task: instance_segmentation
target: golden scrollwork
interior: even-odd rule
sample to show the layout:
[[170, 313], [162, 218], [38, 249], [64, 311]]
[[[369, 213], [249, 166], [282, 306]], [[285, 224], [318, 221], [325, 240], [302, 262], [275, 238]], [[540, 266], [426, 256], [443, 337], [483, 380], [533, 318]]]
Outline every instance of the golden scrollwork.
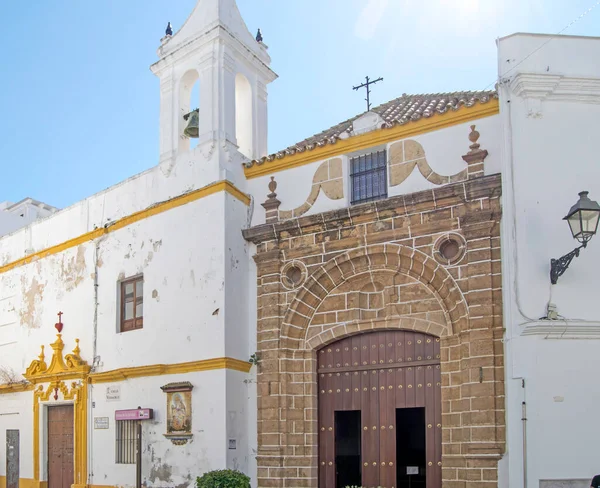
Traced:
[[62, 380], [75, 379], [81, 379], [87, 376], [91, 369], [87, 362], [80, 357], [79, 339], [76, 339], [76, 346], [71, 353], [63, 357], [64, 344], [61, 334], [57, 334], [57, 340], [51, 344], [53, 352], [49, 367], [45, 361], [44, 346], [41, 347], [41, 353], [37, 360], [34, 360], [27, 369], [24, 376], [27, 380], [34, 384], [40, 383], [55, 382]]

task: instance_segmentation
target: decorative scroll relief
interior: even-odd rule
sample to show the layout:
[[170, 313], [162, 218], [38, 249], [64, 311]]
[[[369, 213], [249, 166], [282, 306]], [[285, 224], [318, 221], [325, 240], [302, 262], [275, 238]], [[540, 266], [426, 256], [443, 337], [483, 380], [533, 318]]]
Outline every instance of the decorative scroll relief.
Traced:
[[444, 176], [437, 173], [433, 170], [427, 161], [425, 156], [425, 152], [421, 144], [413, 140], [405, 140], [391, 145], [389, 151], [389, 183], [391, 187], [396, 186], [404, 182], [410, 175], [416, 167], [425, 179], [436, 185], [441, 185], [463, 181], [467, 180], [467, 169], [450, 176]]
[[304, 214], [310, 210], [316, 201], [322, 189], [325, 195], [332, 200], [338, 200], [344, 198], [343, 185], [342, 158], [333, 158], [322, 163], [318, 168], [315, 173], [310, 193], [305, 203], [294, 209], [290, 210], [279, 210], [279, 219], [284, 220], [298, 217]]
[[27, 380], [34, 384], [67, 379], [84, 378], [89, 374], [91, 367], [80, 356], [79, 339], [76, 339], [76, 346], [71, 353], [63, 357], [64, 342], [60, 333], [59, 333], [55, 342], [51, 344], [53, 350], [53, 354], [49, 367], [45, 361], [44, 346], [41, 346], [41, 353], [37, 360], [32, 361], [24, 375]]

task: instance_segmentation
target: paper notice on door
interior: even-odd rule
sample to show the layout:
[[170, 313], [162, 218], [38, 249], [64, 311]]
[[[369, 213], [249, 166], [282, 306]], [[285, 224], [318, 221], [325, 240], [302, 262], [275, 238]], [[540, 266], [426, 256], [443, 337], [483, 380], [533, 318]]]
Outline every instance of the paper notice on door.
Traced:
[[407, 475], [418, 475], [419, 473], [419, 468], [417, 467], [408, 466], [407, 469]]

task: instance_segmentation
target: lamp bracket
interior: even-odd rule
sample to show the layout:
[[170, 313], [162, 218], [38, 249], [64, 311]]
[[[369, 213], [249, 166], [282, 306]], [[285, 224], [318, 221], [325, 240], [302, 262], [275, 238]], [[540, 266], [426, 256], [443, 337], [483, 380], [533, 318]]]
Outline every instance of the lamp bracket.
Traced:
[[584, 242], [583, 244], [569, 253], [563, 256], [558, 259], [551, 259], [551, 270], [550, 272], [551, 282], [553, 285], [557, 284], [558, 278], [563, 275], [568, 268], [574, 258], [579, 256], [581, 250], [587, 246], [587, 242]]

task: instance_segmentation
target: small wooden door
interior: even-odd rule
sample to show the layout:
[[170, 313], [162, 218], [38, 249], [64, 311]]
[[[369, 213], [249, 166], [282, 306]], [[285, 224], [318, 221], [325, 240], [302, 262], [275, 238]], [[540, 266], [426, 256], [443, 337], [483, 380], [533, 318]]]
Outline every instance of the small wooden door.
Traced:
[[[319, 412], [319, 487], [324, 488], [339, 488], [347, 483], [341, 480], [348, 471], [348, 466], [338, 453], [338, 448], [354, 455], [353, 484], [369, 487], [402, 488], [412, 486], [441, 488], [441, 380], [439, 339], [422, 333], [403, 331], [380, 331], [353, 336], [324, 347], [318, 354]], [[343, 425], [342, 419], [360, 419], [360, 436], [346, 434], [353, 426]], [[348, 449], [348, 441], [350, 437], [355, 445]], [[340, 428], [345, 430], [343, 442], [339, 442], [342, 436]]]
[[72, 405], [48, 407], [48, 488], [70, 488], [74, 481], [74, 411]]

